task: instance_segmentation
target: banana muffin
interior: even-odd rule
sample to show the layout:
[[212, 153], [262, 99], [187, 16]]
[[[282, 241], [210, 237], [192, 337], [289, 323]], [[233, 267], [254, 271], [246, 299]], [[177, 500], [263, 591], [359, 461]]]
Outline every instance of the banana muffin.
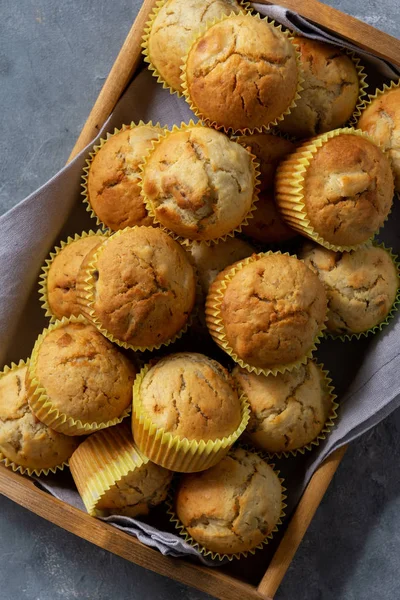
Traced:
[[262, 244], [273, 244], [286, 241], [296, 236], [297, 232], [286, 224], [279, 212], [275, 200], [273, 191], [271, 189], [262, 191], [259, 194], [255, 210], [252, 217], [246, 226], [242, 227], [243, 234]]
[[333, 397], [324, 373], [320, 367], [310, 359], [306, 364], [286, 373], [266, 376], [262, 374], [258, 375], [236, 366], [232, 374], [247, 397], [250, 405], [250, 420], [245, 433], [250, 442], [260, 449], [274, 453], [286, 452], [302, 448], [317, 438], [332, 412], [333, 406]]
[[352, 59], [347, 55], [334, 46], [302, 37], [295, 37], [294, 41], [300, 52], [300, 58], [303, 76], [304, 76], [303, 89], [296, 105], [279, 125], [280, 129], [298, 138], [305, 138], [332, 130], [344, 125], [351, 117], [355, 109], [360, 93], [359, 79], [356, 67]]
[[160, 127], [149, 124], [144, 124], [126, 128], [111, 136], [107, 140], [96, 153], [89, 166], [87, 178], [87, 199], [92, 209], [100, 221], [112, 230], [118, 230], [130, 226], [140, 225], [151, 226], [153, 222], [144, 205], [139, 184], [139, 164], [150, 149], [153, 143], [164, 130]]
[[370, 134], [383, 150], [387, 151], [390, 159], [395, 179], [395, 188], [400, 193], [400, 112], [399, 108], [400, 104], [400, 87], [398, 86], [390, 89], [386, 89], [382, 92], [378, 91], [375, 98], [370, 98], [370, 104], [367, 104], [360, 117], [357, 124], [358, 128]]
[[364, 332], [374, 327], [386, 319], [395, 301], [399, 284], [399, 276], [397, 267], [388, 251], [381, 247], [367, 245], [351, 252], [334, 252], [319, 246], [308, 244], [303, 247], [301, 254], [304, 261], [319, 277], [326, 289], [328, 300], [328, 313], [327, 328], [329, 332], [336, 335], [358, 333]]
[[86, 273], [93, 274], [88, 290], [80, 291], [79, 300], [83, 314], [97, 326], [108, 337], [121, 346], [152, 349], [170, 341], [185, 327], [195, 302], [196, 286], [194, 271], [189, 261], [189, 255], [182, 247], [162, 230], [149, 227], [136, 227], [125, 229], [110, 237], [98, 250]]
[[59, 322], [49, 329], [43, 331], [36, 342], [27, 372], [27, 385], [29, 397], [29, 405], [38, 418], [56, 430], [69, 435], [76, 435], [102, 428], [108, 424], [115, 424], [132, 403], [132, 386], [136, 372], [135, 366], [93, 326], [81, 320], [72, 319]]
[[233, 267], [228, 267], [217, 276], [210, 288], [206, 304], [206, 316], [208, 328], [214, 340], [237, 362], [251, 371], [255, 370], [266, 373], [287, 370], [292, 368], [301, 361], [305, 362], [307, 356], [313, 349], [318, 336], [323, 328], [327, 309], [327, 300], [324, 287], [318, 277], [302, 262], [294, 257], [278, 253], [256, 254]]
[[256, 166], [251, 154], [237, 142], [231, 140], [224, 134], [207, 127], [189, 125], [173, 132], [161, 139], [143, 165], [142, 185], [143, 193], [156, 220], [169, 230], [182, 237], [194, 240], [211, 240], [220, 238], [237, 229], [251, 211], [256, 192]]
[[182, 91], [181, 76], [181, 67], [184, 57], [188, 50], [188, 45], [197, 29], [205, 23], [228, 14], [240, 12], [239, 3], [235, 0], [182, 0], [167, 0], [163, 4], [150, 24], [150, 29], [146, 43], [148, 59], [152, 68], [157, 70], [161, 78], [169, 87], [178, 92]]
[[354, 129], [347, 128], [324, 135], [304, 144], [280, 164], [277, 171], [276, 184], [276, 198], [280, 212], [288, 223], [305, 235], [334, 250], [352, 249], [366, 242], [380, 229], [389, 214], [392, 204], [394, 187], [390, 163], [388, 158], [378, 146], [362, 135], [358, 135]]
[[281, 483], [277, 474], [258, 454], [236, 447], [222, 460], [212, 468], [201, 473], [185, 475], [179, 482], [174, 502], [174, 510], [177, 517], [189, 535], [204, 549], [216, 553], [229, 555], [238, 554], [255, 549], [274, 531], [279, 523], [283, 508], [283, 495]]
[[73, 454], [70, 463], [71, 473], [87, 510], [93, 516], [123, 515], [132, 517], [148, 514], [150, 509], [165, 500], [172, 478], [171, 472], [149, 461], [147, 457], [142, 454], [135, 444], [129, 427], [124, 424], [120, 424], [95, 433], [86, 439]]
[[19, 469], [23, 473], [27, 471], [39, 474], [48, 470], [62, 467], [68, 460], [78, 445], [78, 439], [58, 433], [39, 421], [30, 410], [25, 382], [27, 367], [23, 360], [17, 365], [13, 365], [11, 369], [7, 368], [0, 374], [0, 460], [4, 461], [15, 470]]
[[78, 316], [81, 312], [77, 301], [76, 288], [76, 284], [78, 273], [85, 258], [91, 250], [95, 248], [108, 237], [100, 233], [92, 234], [83, 235], [68, 243], [59, 250], [56, 255], [48, 264], [48, 272], [45, 274], [43, 299], [49, 310], [53, 318], [60, 319], [63, 317]]
[[207, 123], [217, 127], [244, 133], [266, 128], [275, 123], [294, 105], [299, 82], [299, 73], [296, 60], [296, 51], [288, 36], [275, 26], [255, 16], [242, 14], [229, 16], [216, 24], [210, 24], [204, 33], [195, 40], [188, 53], [183, 69], [184, 93], [193, 110]]

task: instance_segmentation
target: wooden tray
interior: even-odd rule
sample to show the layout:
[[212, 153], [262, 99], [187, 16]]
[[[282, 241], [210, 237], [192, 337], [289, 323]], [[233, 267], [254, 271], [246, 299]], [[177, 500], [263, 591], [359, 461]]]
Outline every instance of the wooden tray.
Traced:
[[[0, 493], [40, 516], [70, 532], [134, 563], [201, 590], [223, 600], [233, 600], [272, 599], [275, 594], [337, 468], [345, 452], [345, 446], [332, 454], [317, 470], [310, 481], [287, 527], [284, 535], [270, 563], [250, 583], [241, 578], [237, 570], [222, 567], [218, 569], [208, 568], [185, 560], [169, 558], [143, 544], [135, 538], [64, 503], [36, 487], [33, 481], [11, 471], [0, 465]], [[129, 33], [70, 156], [69, 161], [92, 140], [110, 114], [138, 67], [141, 57], [141, 41], [144, 25], [156, 0], [144, 0], [142, 7]], [[400, 41], [315, 0], [280, 0], [280, 4], [343, 36], [363, 49], [367, 50], [400, 66]]]

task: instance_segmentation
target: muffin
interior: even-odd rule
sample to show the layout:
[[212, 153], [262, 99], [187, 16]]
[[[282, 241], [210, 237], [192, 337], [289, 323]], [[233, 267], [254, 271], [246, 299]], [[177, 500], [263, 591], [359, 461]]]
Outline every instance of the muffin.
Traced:
[[287, 223], [304, 235], [333, 250], [351, 250], [364, 243], [372, 237], [384, 223], [390, 211], [393, 197], [393, 177], [388, 157], [365, 134], [350, 128], [327, 133], [305, 143], [279, 165], [276, 180], [276, 198], [280, 212]]
[[400, 193], [400, 112], [399, 108], [400, 102], [400, 89], [399, 84], [393, 84], [389, 89], [386, 85], [382, 91], [377, 91], [375, 95], [370, 98], [357, 123], [357, 127], [371, 135], [375, 141], [379, 144], [382, 149], [388, 152], [395, 179], [395, 190]]
[[163, 358], [154, 365], [145, 367], [135, 381], [133, 405], [133, 436], [140, 450], [152, 461], [171, 470], [189, 472], [202, 470], [211, 466], [223, 457], [245, 428], [248, 418], [246, 402], [240, 399], [230, 375], [219, 363], [199, 353], [177, 353]]
[[54, 472], [58, 469], [63, 469], [78, 444], [78, 439], [58, 433], [39, 421], [30, 410], [25, 382], [27, 367], [25, 361], [20, 361], [18, 365], [13, 364], [10, 368], [6, 367], [0, 374], [0, 460], [15, 471], [37, 475], [46, 474], [50, 471]]
[[61, 242], [61, 246], [54, 249], [42, 270], [40, 285], [40, 290], [42, 306], [46, 311], [46, 316], [50, 316], [52, 321], [65, 317], [78, 316], [80, 312], [76, 294], [76, 283], [78, 274], [85, 257], [103, 241], [107, 239], [107, 235], [100, 232], [89, 231], [88, 233], [84, 232], [80, 235], [76, 234], [74, 238], [68, 238], [67, 242]]
[[139, 165], [151, 147], [153, 142], [165, 131], [162, 127], [148, 123], [124, 127], [111, 136], [101, 145], [94, 148], [94, 153], [85, 171], [84, 197], [98, 220], [114, 231], [137, 225], [151, 226], [153, 222], [144, 205], [139, 184]]
[[399, 286], [399, 277], [398, 268], [391, 255], [385, 248], [371, 245], [367, 245], [350, 252], [334, 252], [319, 246], [308, 244], [303, 247], [301, 254], [304, 261], [319, 277], [326, 289], [328, 300], [328, 309], [327, 330], [334, 335], [357, 334], [369, 331], [381, 323], [385, 322], [395, 302]]
[[191, 244], [190, 249], [193, 260], [196, 267], [203, 293], [206, 295], [211, 284], [214, 280], [218, 273], [230, 265], [251, 255], [256, 250], [250, 244], [238, 238], [229, 238], [225, 241], [214, 245], [209, 245], [202, 243], [195, 243]]
[[266, 376], [262, 374], [258, 375], [236, 366], [233, 371], [232, 375], [246, 395], [250, 406], [250, 419], [245, 434], [247, 439], [258, 448], [273, 453], [284, 453], [304, 448], [319, 437], [322, 431], [326, 429], [327, 421], [335, 415], [334, 395], [329, 385], [330, 381], [320, 366], [310, 359], [306, 364], [286, 373]]
[[165, 84], [173, 91], [182, 92], [181, 75], [181, 66], [189, 44], [194, 34], [202, 24], [228, 14], [240, 12], [239, 3], [233, 0], [180, 0], [169, 0], [163, 2], [161, 8], [155, 11], [150, 22], [144, 39], [145, 55], [145, 61], [150, 63], [149, 69], [153, 70], [159, 81]]
[[324, 326], [327, 307], [326, 293], [320, 280], [303, 262], [287, 254], [269, 252], [257, 254], [221, 272], [210, 287], [206, 303], [206, 314], [207, 326], [215, 342], [243, 367], [250, 371], [267, 374], [287, 371], [305, 362], [315, 348], [315, 344]]
[[294, 41], [300, 52], [300, 61], [304, 79], [302, 92], [295, 106], [279, 125], [281, 130], [298, 138], [305, 138], [320, 134], [342, 126], [349, 120], [354, 112], [361, 93], [365, 85], [360, 70], [360, 81], [355, 62], [347, 55], [334, 46], [303, 37], [295, 36]]
[[172, 478], [172, 473], [149, 461], [147, 457], [142, 454], [133, 441], [129, 427], [124, 424], [120, 424], [94, 434], [87, 438], [74, 453], [70, 462], [71, 473], [88, 513], [94, 516], [123, 515], [131, 517], [148, 514], [149, 510], [163, 501], [166, 497]]
[[78, 288], [78, 297], [82, 312], [106, 337], [122, 346], [141, 350], [158, 348], [163, 344], [169, 343], [184, 331], [195, 302], [196, 287], [195, 276], [186, 251], [163, 231], [149, 227], [135, 227], [125, 229], [111, 236], [98, 250], [81, 279], [87, 280], [84, 287], [80, 281]]
[[286, 224], [280, 214], [276, 205], [274, 194], [272, 190], [265, 190], [260, 192], [253, 216], [246, 226], [242, 227], [242, 233], [258, 243], [265, 244], [274, 244], [286, 241], [296, 236], [297, 232]]
[[207, 127], [198, 126], [191, 124], [176, 128], [161, 139], [143, 164], [142, 188], [148, 210], [161, 225], [179, 236], [193, 240], [215, 240], [240, 229], [241, 224], [250, 215], [257, 192], [257, 166], [250, 152], [224, 134]]
[[299, 73], [295, 48], [288, 36], [279, 28], [258, 17], [247, 14], [231, 15], [215, 24], [210, 24], [197, 38], [190, 47], [182, 69], [183, 92], [193, 111], [205, 122], [215, 127], [244, 133], [249, 132], [260, 131], [276, 124], [294, 106], [298, 96], [299, 82]]
[[58, 321], [43, 332], [36, 341], [28, 368], [26, 381], [29, 405], [38, 419], [55, 430], [68, 435], [81, 435], [118, 423], [128, 414], [132, 398], [132, 386], [136, 372], [132, 363], [91, 325], [87, 323], [81, 318], [73, 318]]
[[255, 550], [276, 530], [283, 514], [283, 491], [279, 477], [269, 465], [257, 454], [237, 447], [215, 466], [202, 473], [185, 475], [179, 482], [174, 501], [174, 510], [180, 522], [176, 525], [191, 536], [192, 540], [201, 546], [201, 550], [206, 554], [210, 552], [228, 556], [237, 555]]

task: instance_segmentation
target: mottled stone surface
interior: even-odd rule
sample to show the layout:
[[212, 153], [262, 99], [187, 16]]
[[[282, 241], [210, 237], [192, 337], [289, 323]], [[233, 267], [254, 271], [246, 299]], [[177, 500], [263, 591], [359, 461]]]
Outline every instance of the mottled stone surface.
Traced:
[[[140, 5], [139, 0], [0, 0], [0, 106], [2, 111], [0, 145], [0, 213], [8, 209], [51, 177], [64, 164]], [[400, 448], [400, 412], [397, 412], [350, 448], [324, 499], [276, 597], [281, 600], [398, 600], [400, 596], [400, 484], [399, 470]], [[0, 496], [0, 600], [7, 600], [184, 600], [205, 600], [208, 596], [133, 565], [61, 530]], [[397, 0], [330, 0], [328, 3], [394, 35], [398, 35], [400, 20]]]

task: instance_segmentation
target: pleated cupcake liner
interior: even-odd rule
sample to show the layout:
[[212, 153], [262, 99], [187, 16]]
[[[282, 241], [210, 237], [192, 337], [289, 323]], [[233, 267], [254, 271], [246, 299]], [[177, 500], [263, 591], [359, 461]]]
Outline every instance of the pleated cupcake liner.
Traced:
[[190, 120], [187, 124], [182, 122], [180, 126], [174, 125], [171, 130], [167, 130], [157, 140], [152, 142], [152, 146], [144, 157], [142, 162], [139, 166], [141, 177], [139, 184], [147, 212], [160, 227], [164, 231], [183, 246], [187, 246], [194, 242], [201, 242], [210, 245], [225, 241], [230, 237], [235, 237], [235, 234], [241, 232], [243, 227], [248, 226], [249, 219], [253, 218], [253, 214], [257, 207], [258, 196], [260, 189], [260, 176], [259, 163], [256, 156], [247, 149], [246, 145], [236, 140], [230, 140], [238, 144], [246, 149], [251, 158], [254, 177], [252, 204], [241, 223], [230, 231], [223, 235], [217, 238], [207, 239], [198, 239], [186, 238], [176, 233], [162, 224], [160, 220], [157, 218], [151, 202], [143, 190], [143, 180], [148, 162], [156, 148], [168, 137], [174, 133], [181, 132], [196, 128], [204, 128], [205, 125]]
[[221, 313], [221, 307], [224, 296], [224, 293], [234, 276], [247, 265], [267, 256], [278, 254], [296, 259], [297, 257], [286, 252], [274, 251], [268, 251], [255, 254], [233, 265], [229, 272], [224, 271], [219, 274], [211, 285], [206, 302], [206, 322], [210, 334], [217, 345], [223, 350], [238, 364], [249, 372], [253, 372], [257, 374], [274, 375], [292, 370], [307, 362], [312, 356], [323, 336], [323, 332], [326, 328], [326, 324], [323, 323], [310, 348], [304, 356], [293, 362], [269, 368], [263, 368], [257, 367], [246, 362], [240, 358], [230, 345], [227, 338]]
[[48, 298], [48, 273], [56, 257], [63, 251], [65, 247], [81, 239], [88, 237], [96, 236], [105, 238], [109, 236], [108, 231], [104, 231], [100, 229], [96, 231], [90, 230], [87, 232], [85, 231], [80, 234], [75, 233], [74, 237], [68, 236], [67, 241], [61, 241], [59, 246], [55, 246], [49, 254], [49, 256], [42, 267], [39, 279], [39, 300], [43, 309], [45, 312], [45, 316], [50, 318], [51, 323], [55, 322], [57, 318], [53, 313], [50, 306]]
[[[231, 562], [235, 559], [246, 558], [250, 555], [254, 555], [256, 551], [264, 548], [274, 538], [274, 534], [278, 531], [286, 515], [285, 509], [287, 508], [286, 500], [287, 496], [286, 494], [287, 490], [284, 486], [284, 479], [280, 477], [280, 471], [276, 470], [275, 464], [267, 463], [278, 478], [281, 485], [281, 512], [278, 520], [271, 532], [258, 544], [253, 548], [249, 550], [231, 554], [215, 552], [207, 548], [195, 540], [189, 533], [177, 515], [175, 509], [175, 497], [177, 485], [176, 480], [172, 485], [166, 501], [167, 507], [167, 513], [170, 517], [170, 521], [183, 539], [191, 546], [197, 550], [205, 557], [209, 557], [213, 560], [222, 561], [226, 559]], [[252, 453], [258, 455], [263, 461], [267, 462], [267, 457], [265, 453], [253, 448], [249, 449]], [[240, 447], [247, 448], [247, 445], [240, 444]]]
[[375, 100], [388, 92], [398, 88], [400, 88], [400, 78], [397, 82], [391, 81], [389, 85], [385, 83], [383, 84], [382, 88], [377, 88], [373, 94], [364, 94], [362, 101], [353, 115], [351, 123], [355, 128], [362, 114], [367, 107]]
[[184, 248], [188, 260], [194, 270], [196, 291], [196, 295], [193, 307], [184, 325], [176, 334], [166, 341], [157, 344], [146, 346], [138, 346], [119, 339], [103, 326], [101, 321], [97, 316], [94, 308], [95, 300], [97, 263], [106, 245], [111, 240], [127, 231], [141, 226], [133, 226], [113, 233], [97, 250], [85, 269], [81, 269], [81, 277], [78, 278], [76, 287], [77, 301], [79, 305], [83, 316], [107, 338], [118, 346], [138, 352], [152, 351], [160, 349], [163, 346], [168, 346], [182, 337], [187, 331], [191, 325], [196, 315], [196, 299], [200, 292], [200, 286], [195, 266], [189, 252]]
[[232, 127], [227, 127], [222, 123], [218, 123], [204, 115], [197, 107], [191, 97], [186, 72], [187, 62], [190, 52], [198, 41], [208, 30], [224, 21], [241, 15], [230, 14], [213, 20], [200, 27], [195, 33], [188, 47], [188, 53], [184, 56], [181, 68], [182, 94], [195, 116], [203, 123], [208, 126], [218, 130], [222, 130], [227, 134], [232, 134], [237, 136], [258, 133], [268, 133], [282, 121], [291, 111], [295, 107], [303, 89], [304, 78], [300, 60], [300, 53], [294, 41], [292, 33], [274, 20], [267, 17], [261, 17], [259, 13], [251, 14], [248, 12], [245, 16], [250, 20], [264, 21], [270, 27], [276, 29], [289, 40], [294, 48], [296, 64], [298, 73], [297, 86], [292, 100], [288, 107], [278, 116], [271, 120], [270, 122], [257, 127], [248, 127], [235, 129]]
[[249, 421], [249, 407], [247, 399], [243, 393], [240, 397], [241, 409], [241, 421], [237, 429], [231, 435], [215, 440], [191, 440], [177, 436], [154, 424], [143, 408], [140, 391], [143, 380], [151, 367], [148, 363], [138, 374], [134, 382], [133, 392], [132, 428], [135, 441], [139, 448], [150, 460], [163, 467], [173, 471], [190, 473], [204, 470], [213, 466], [222, 459], [244, 431]]
[[37, 364], [41, 345], [49, 333], [61, 328], [70, 323], [82, 323], [87, 324], [87, 320], [81, 315], [77, 317], [64, 318], [49, 325], [38, 337], [35, 343], [28, 368], [26, 381], [29, 405], [32, 411], [37, 418], [46, 425], [57, 432], [72, 436], [87, 435], [91, 433], [117, 424], [130, 414], [130, 407], [124, 410], [119, 417], [114, 418], [104, 422], [86, 422], [75, 418], [61, 411], [54, 406], [44, 387], [43, 387], [37, 374]]
[[85, 206], [86, 212], [88, 212], [92, 218], [96, 220], [96, 224], [104, 229], [112, 230], [104, 223], [100, 220], [90, 202], [88, 190], [88, 179], [91, 166], [94, 159], [100, 150], [110, 138], [121, 132], [143, 126], [154, 127], [158, 127], [165, 130], [166, 126], [161, 126], [159, 122], [153, 124], [153, 121], [145, 122], [141, 120], [137, 123], [132, 121], [130, 124], [124, 124], [119, 128], [114, 128], [113, 133], [107, 132], [105, 139], [101, 137], [97, 144], [95, 144], [89, 153], [89, 157], [85, 161], [85, 165], [81, 179], [82, 180], [81, 185], [82, 190], [81, 193], [83, 202]]
[[328, 249], [341, 252], [354, 250], [359, 248], [376, 235], [388, 218], [390, 210], [381, 227], [368, 239], [353, 245], [335, 245], [324, 239], [312, 226], [305, 207], [304, 188], [305, 176], [314, 156], [323, 145], [331, 139], [340, 135], [352, 135], [362, 137], [377, 146], [372, 137], [360, 130], [349, 127], [345, 127], [330, 131], [306, 141], [297, 148], [288, 158], [283, 160], [278, 167], [276, 175], [276, 190], [275, 197], [279, 211], [288, 225], [300, 233]]

